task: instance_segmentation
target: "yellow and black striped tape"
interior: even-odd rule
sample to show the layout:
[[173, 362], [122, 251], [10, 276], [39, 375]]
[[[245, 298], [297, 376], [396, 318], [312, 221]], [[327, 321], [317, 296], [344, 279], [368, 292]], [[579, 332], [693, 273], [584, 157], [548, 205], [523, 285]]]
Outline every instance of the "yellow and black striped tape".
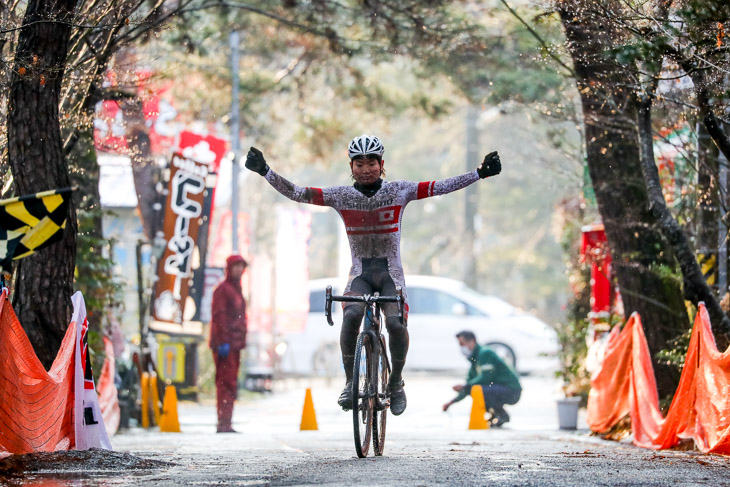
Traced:
[[707, 283], [712, 286], [716, 283], [717, 265], [717, 257], [715, 253], [707, 253], [703, 254], [698, 254], [697, 258], [701, 268], [702, 273], [705, 278]]
[[25, 257], [61, 239], [66, 225], [66, 219], [69, 199], [72, 192], [75, 188], [62, 188], [4, 200], [0, 200], [0, 265], [4, 270], [9, 270], [11, 261]]

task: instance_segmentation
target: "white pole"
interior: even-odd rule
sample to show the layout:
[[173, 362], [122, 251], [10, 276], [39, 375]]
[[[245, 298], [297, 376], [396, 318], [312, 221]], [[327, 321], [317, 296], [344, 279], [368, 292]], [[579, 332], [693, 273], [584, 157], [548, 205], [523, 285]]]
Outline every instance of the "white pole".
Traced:
[[232, 80], [231, 126], [231, 147], [233, 156], [232, 165], [232, 189], [231, 200], [232, 222], [232, 254], [239, 254], [238, 229], [238, 223], [237, 219], [239, 206], [239, 198], [238, 189], [239, 171], [240, 141], [239, 136], [240, 132], [239, 109], [239, 33], [235, 29], [230, 35], [231, 64]]
[[[477, 283], [477, 265], [475, 253], [475, 227], [474, 222], [477, 209], [477, 200], [478, 196], [476, 183], [464, 189], [464, 194], [465, 198], [464, 213], [465, 230], [462, 240], [464, 244], [465, 255], [462, 274], [463, 280], [468, 286], [475, 288]], [[466, 150], [465, 171], [473, 171], [479, 165], [478, 156], [478, 138], [477, 121], [480, 115], [479, 110], [475, 105], [471, 104], [467, 108], [466, 123]]]

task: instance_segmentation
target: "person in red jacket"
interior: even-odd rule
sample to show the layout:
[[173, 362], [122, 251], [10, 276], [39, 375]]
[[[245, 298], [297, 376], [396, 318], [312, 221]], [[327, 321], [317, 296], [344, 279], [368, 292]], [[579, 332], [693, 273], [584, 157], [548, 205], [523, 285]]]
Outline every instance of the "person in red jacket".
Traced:
[[216, 370], [215, 380], [217, 395], [217, 410], [218, 420], [217, 433], [233, 433], [237, 432], [232, 428], [232, 417], [234, 404], [237, 394], [237, 379], [240, 362], [240, 351], [246, 347], [246, 334], [247, 330], [246, 311], [246, 304], [242, 293], [241, 278], [247, 266], [247, 262], [239, 255], [232, 255], [227, 259], [226, 278], [214, 290], [211, 307], [212, 315], [210, 327], [210, 340], [209, 344], [212, 351]]

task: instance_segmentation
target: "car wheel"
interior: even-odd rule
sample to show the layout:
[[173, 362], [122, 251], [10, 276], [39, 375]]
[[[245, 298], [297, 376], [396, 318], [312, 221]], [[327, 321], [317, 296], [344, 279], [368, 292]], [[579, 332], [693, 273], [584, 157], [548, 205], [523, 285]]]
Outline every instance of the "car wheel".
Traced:
[[511, 367], [516, 370], [516, 357], [514, 352], [508, 345], [501, 343], [495, 342], [485, 344], [491, 349], [506, 363]]

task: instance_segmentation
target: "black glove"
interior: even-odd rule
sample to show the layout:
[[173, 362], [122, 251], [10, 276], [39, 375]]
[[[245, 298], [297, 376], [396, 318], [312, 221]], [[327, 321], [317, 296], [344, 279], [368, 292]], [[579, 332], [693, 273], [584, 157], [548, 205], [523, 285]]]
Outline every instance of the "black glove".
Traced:
[[267, 164], [261, 151], [251, 146], [246, 158], [245, 167], [252, 171], [256, 172], [262, 176], [265, 176], [270, 167]]
[[499, 174], [501, 171], [501, 164], [499, 156], [497, 151], [494, 151], [486, 155], [481, 165], [477, 169], [478, 174], [480, 178], [485, 178]]

